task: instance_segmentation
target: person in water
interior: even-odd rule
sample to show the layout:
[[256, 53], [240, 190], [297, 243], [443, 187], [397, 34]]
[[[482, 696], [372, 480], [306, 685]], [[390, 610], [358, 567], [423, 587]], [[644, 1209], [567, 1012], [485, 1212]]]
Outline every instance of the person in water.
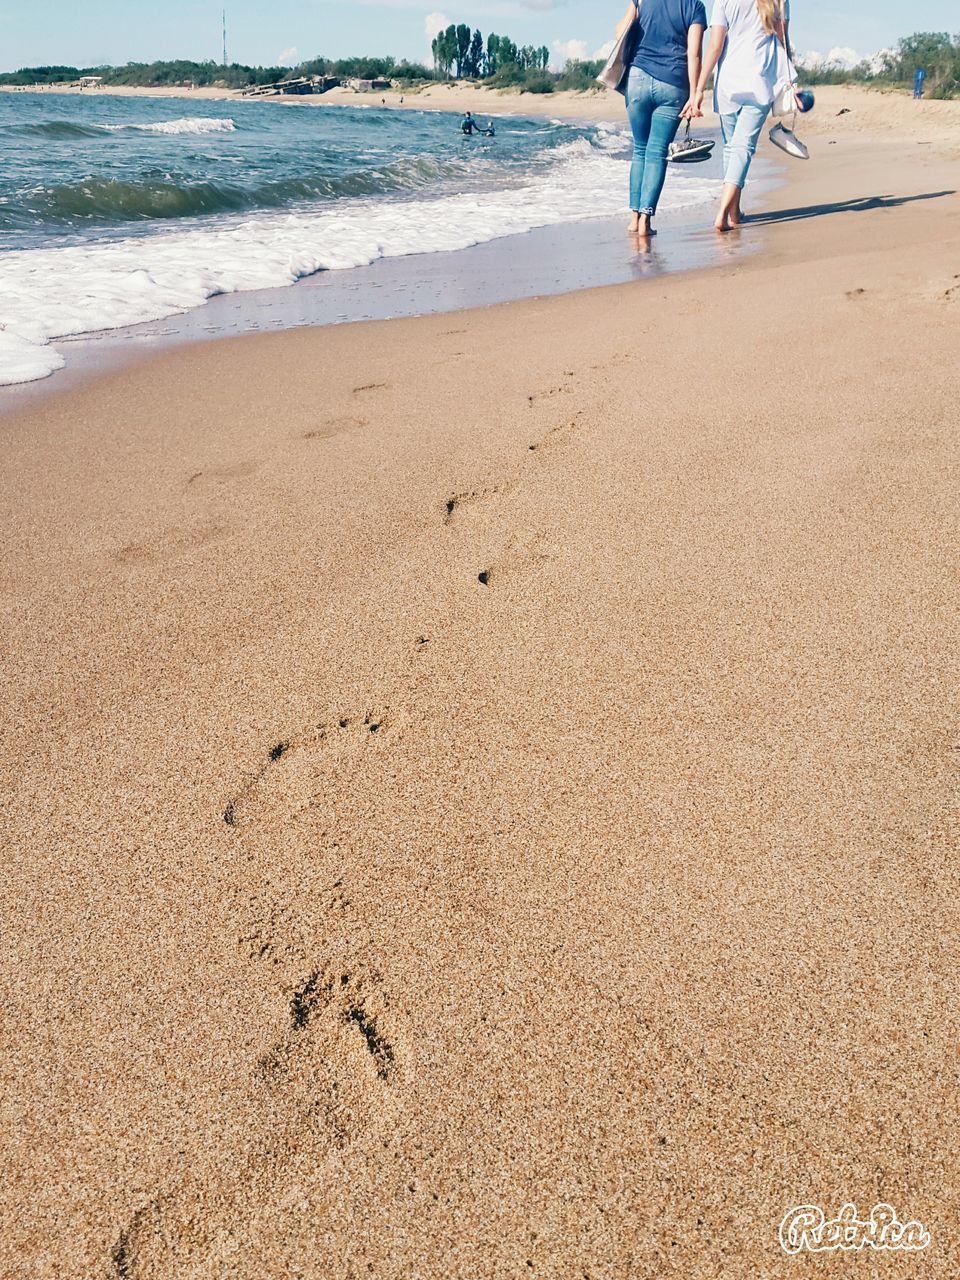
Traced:
[[789, 53], [790, 0], [714, 0], [707, 50], [687, 114], [689, 118], [700, 118], [706, 85], [714, 71], [714, 108], [720, 119], [724, 145], [724, 186], [715, 225], [720, 232], [741, 226], [743, 219], [741, 196], [765, 120], [771, 111], [781, 73], [781, 52]]
[[496, 134], [496, 130], [492, 121], [488, 121], [486, 127], [482, 132], [487, 137], [494, 137]]
[[627, 113], [633, 138], [633, 157], [630, 172], [630, 201], [631, 215], [628, 231], [645, 239], [653, 234], [652, 224], [666, 179], [669, 148], [678, 131], [682, 114], [690, 107], [691, 94], [700, 76], [702, 43], [707, 21], [703, 0], [643, 0], [642, 14], [637, 0], [631, 0], [617, 33], [635, 26], [637, 37], [625, 87]]
[[470, 111], [466, 111], [461, 121], [461, 129], [464, 134], [469, 136], [480, 131]]

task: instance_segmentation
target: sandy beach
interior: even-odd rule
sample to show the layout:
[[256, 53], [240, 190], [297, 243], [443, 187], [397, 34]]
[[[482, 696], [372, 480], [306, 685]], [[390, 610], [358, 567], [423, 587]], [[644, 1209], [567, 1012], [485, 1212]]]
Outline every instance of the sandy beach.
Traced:
[[[957, 765], [960, 761], [957, 362], [960, 290], [957, 104], [913, 104], [835, 89], [822, 92], [809, 165], [797, 164], [744, 233], [762, 247], [717, 269], [450, 315], [264, 335], [170, 350], [1, 418], [6, 464], [2, 471], [3, 1006], [0, 1275], [35, 1280], [229, 1277], [238, 1280], [780, 1279], [801, 1273], [953, 1278], [960, 1270]], [[781, 1251], [777, 1228], [792, 1206], [819, 1205], [830, 1218], [848, 1201], [865, 1217], [881, 1201], [931, 1233], [927, 1249], [801, 1260]]]

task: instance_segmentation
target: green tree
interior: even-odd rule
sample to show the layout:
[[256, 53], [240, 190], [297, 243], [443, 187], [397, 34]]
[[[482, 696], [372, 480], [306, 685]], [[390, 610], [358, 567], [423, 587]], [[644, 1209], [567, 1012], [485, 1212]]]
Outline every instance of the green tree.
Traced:
[[499, 49], [499, 65], [502, 66], [507, 63], [518, 63], [518, 50], [516, 44], [507, 37], [501, 37]]
[[484, 53], [484, 44], [482, 32], [478, 29], [473, 32], [468, 54], [468, 65], [467, 74], [472, 78], [477, 78], [482, 74]]
[[596, 77], [602, 69], [604, 64], [602, 60], [594, 61], [573, 61], [569, 61], [555, 84], [558, 90], [584, 91], [590, 89], [596, 89]]
[[467, 69], [472, 36], [470, 28], [467, 24], [459, 24], [456, 28], [456, 48], [457, 78], [463, 78], [468, 74]]
[[444, 78], [448, 78], [456, 55], [457, 44], [456, 27], [452, 24], [436, 36], [432, 43], [435, 71]]
[[499, 67], [501, 37], [492, 32], [488, 37], [487, 43], [486, 60], [486, 69], [488, 76], [495, 75]]
[[455, 24], [450, 24], [443, 34], [444, 58], [447, 76], [451, 75], [454, 63], [457, 57], [457, 29]]
[[899, 41], [897, 59], [894, 65], [895, 78], [902, 81], [912, 82], [916, 71], [921, 68], [926, 71], [928, 92], [934, 97], [948, 97], [960, 92], [960, 35], [952, 40], [948, 33], [927, 32], [915, 34]]

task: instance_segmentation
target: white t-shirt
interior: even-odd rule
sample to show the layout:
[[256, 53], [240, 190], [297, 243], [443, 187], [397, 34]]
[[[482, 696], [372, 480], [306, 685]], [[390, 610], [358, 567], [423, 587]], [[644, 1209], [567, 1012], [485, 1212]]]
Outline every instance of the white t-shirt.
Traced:
[[[765, 30], [755, 0], [715, 0], [711, 16], [711, 25], [727, 28], [727, 40], [715, 75], [714, 108], [718, 114], [729, 114], [744, 105], [767, 107], [773, 103], [780, 76], [778, 72], [778, 38]], [[787, 0], [784, 5], [784, 19], [789, 22], [789, 4]]]

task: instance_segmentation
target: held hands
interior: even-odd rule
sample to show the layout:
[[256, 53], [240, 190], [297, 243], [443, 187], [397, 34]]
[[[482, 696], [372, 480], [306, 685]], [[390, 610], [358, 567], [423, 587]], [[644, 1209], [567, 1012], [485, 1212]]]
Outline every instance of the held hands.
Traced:
[[704, 94], [703, 90], [699, 90], [691, 94], [681, 113], [681, 119], [690, 120], [698, 118], [702, 118], [703, 114], [702, 106]]

